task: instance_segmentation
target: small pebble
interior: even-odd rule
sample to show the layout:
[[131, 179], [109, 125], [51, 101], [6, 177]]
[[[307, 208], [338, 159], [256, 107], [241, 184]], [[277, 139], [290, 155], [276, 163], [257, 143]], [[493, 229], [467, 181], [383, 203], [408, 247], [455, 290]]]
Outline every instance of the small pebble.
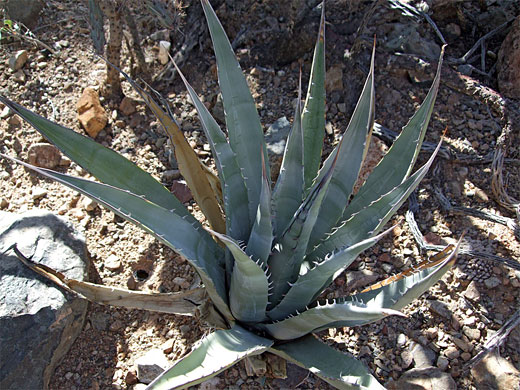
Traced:
[[449, 360], [444, 356], [439, 356], [437, 360], [436, 365], [439, 369], [443, 370], [443, 371], [447, 369], [449, 365]]
[[86, 211], [90, 212], [96, 209], [97, 206], [97, 202], [89, 198], [85, 197], [82, 201], [82, 205]]
[[485, 286], [489, 289], [492, 289], [498, 287], [501, 283], [500, 279], [494, 276], [489, 278], [484, 281]]
[[470, 340], [474, 340], [476, 341], [480, 340], [481, 334], [480, 330], [478, 329], [472, 328], [468, 326], [464, 326], [463, 328], [463, 332]]
[[112, 254], [111, 255], [110, 254], [106, 260], [105, 259], [104, 265], [108, 270], [113, 271], [119, 270], [121, 267], [121, 262], [119, 258], [116, 255]]
[[40, 187], [33, 187], [32, 190], [31, 195], [33, 200], [36, 200], [45, 197], [47, 194], [47, 190], [44, 189]]
[[467, 352], [464, 352], [461, 354], [461, 358], [466, 362], [470, 360], [472, 356], [471, 353]]
[[450, 346], [444, 350], [444, 354], [448, 359], [453, 360], [459, 357], [460, 355], [460, 353], [458, 349], [454, 346]]

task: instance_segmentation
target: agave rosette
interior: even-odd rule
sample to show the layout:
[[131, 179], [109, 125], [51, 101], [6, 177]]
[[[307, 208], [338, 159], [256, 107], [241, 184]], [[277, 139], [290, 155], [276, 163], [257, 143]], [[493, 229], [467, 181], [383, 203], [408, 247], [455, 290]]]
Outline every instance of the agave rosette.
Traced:
[[[39, 116], [4, 97], [0, 100], [32, 125], [65, 153], [100, 181], [96, 182], [21, 163], [90, 197], [124, 218], [142, 227], [186, 259], [201, 277], [205, 291], [174, 294], [145, 294], [70, 281], [50, 269], [35, 269], [90, 299], [111, 304], [181, 314], [198, 314], [219, 329], [203, 339], [192, 351], [149, 385], [149, 389], [184, 388], [201, 382], [245, 358], [268, 351], [306, 368], [339, 389], [383, 389], [364, 365], [351, 355], [337, 351], [314, 336], [313, 332], [333, 327], [359, 326], [393, 315], [433, 285], [454, 264], [457, 248], [450, 247], [438, 258], [425, 262], [413, 271], [404, 272], [352, 296], [321, 301], [317, 298], [361, 253], [379, 240], [387, 231], [380, 233], [385, 225], [427, 173], [438, 150], [416, 172], [412, 171], [426, 131], [439, 85], [442, 54], [434, 82], [422, 105], [404, 128], [392, 146], [355, 195], [353, 190], [368, 148], [374, 121], [374, 52], [364, 87], [348, 126], [339, 142], [320, 168], [325, 122], [325, 28], [323, 11], [304, 108], [298, 98], [292, 129], [287, 140], [279, 178], [274, 186], [270, 181], [268, 158], [262, 128], [254, 101], [228, 39], [209, 1], [202, 0], [217, 60], [219, 83], [223, 99], [227, 131], [223, 131], [179, 70], [199, 117], [212, 151], [220, 186], [214, 186], [215, 177], [198, 162], [189, 161], [190, 152], [182, 147], [185, 164], [180, 168], [183, 175], [192, 177], [190, 185], [199, 204], [205, 203], [213, 216], [208, 219], [212, 228], [205, 227], [191, 215], [182, 203], [151, 176], [118, 154], [89, 139]], [[178, 125], [145, 92], [136, 86], [146, 102], [158, 117], [170, 136], [179, 138]], [[225, 229], [219, 221], [220, 207], [225, 221]]]

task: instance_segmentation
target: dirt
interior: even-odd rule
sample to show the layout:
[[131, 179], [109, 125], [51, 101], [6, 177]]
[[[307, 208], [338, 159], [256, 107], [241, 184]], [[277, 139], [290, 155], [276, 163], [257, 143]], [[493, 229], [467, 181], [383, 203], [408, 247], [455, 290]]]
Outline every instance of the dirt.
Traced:
[[[404, 309], [407, 318], [389, 318], [365, 327], [328, 330], [319, 335], [337, 348], [360, 357], [382, 383], [398, 379], [413, 363], [407, 364], [410, 347], [416, 342], [434, 351], [437, 356], [447, 356], [449, 364], [443, 369], [453, 377], [460, 389], [476, 389], [476, 382], [462, 367], [520, 306], [520, 272], [499, 262], [461, 255], [457, 266], [418, 300]], [[140, 229], [60, 185], [38, 176], [15, 164], [2, 160], [0, 208], [12, 212], [21, 212], [35, 207], [52, 210], [68, 218], [85, 234], [91, 261], [90, 281], [106, 285], [148, 291], [179, 291], [199, 282], [188, 263]], [[105, 73], [104, 62], [92, 54], [86, 7], [73, 1], [48, 1], [38, 26], [53, 26], [34, 30], [36, 38], [50, 45], [62, 40], [61, 56], [57, 58], [26, 42], [11, 42], [1, 46], [0, 86], [4, 95], [44, 116], [82, 133], [77, 117], [75, 105], [85, 86], [102, 86]], [[209, 331], [190, 317], [149, 313], [90, 304], [84, 329], [54, 374], [50, 389], [137, 389], [134, 362], [149, 349], [161, 348], [172, 363], [189, 352], [193, 344]], [[510, 228], [481, 218], [447, 212], [441, 207], [434, 193], [439, 189], [456, 205], [514, 219], [514, 214], [495, 203], [492, 192], [490, 163], [475, 164], [441, 158], [417, 190], [419, 209], [414, 213], [420, 229], [429, 242], [436, 244], [454, 243], [465, 231], [464, 243], [473, 250], [520, 262], [520, 243]], [[437, 144], [444, 129], [448, 128], [445, 143], [449, 151], [470, 157], [484, 156], [493, 151], [501, 131], [501, 113], [494, 111], [483, 101], [453, 89], [442, 82], [426, 140]], [[379, 43], [376, 58], [376, 122], [396, 131], [404, 125], [425, 96], [432, 79], [432, 72], [410, 72], [399, 65], [401, 58], [385, 46], [385, 35], [402, 19], [386, 17], [385, 21], [369, 26], [362, 36], [371, 37], [376, 31]], [[332, 131], [327, 141], [329, 151], [346, 127], [368, 66], [368, 48], [353, 54], [354, 34], [344, 34], [343, 20], [353, 20], [352, 13], [362, 17], [368, 8], [351, 9], [340, 1], [331, 1], [327, 12], [330, 24], [327, 28], [327, 68], [341, 68], [344, 88], [328, 92], [327, 121]], [[95, 140], [123, 154], [170, 187], [173, 179], [165, 179], [163, 173], [172, 169], [166, 138], [157, 122], [143, 104], [137, 104], [137, 112], [125, 117], [120, 111], [117, 100], [103, 99], [102, 103], [109, 114], [109, 125]], [[292, 118], [300, 64], [298, 59], [284, 66], [257, 66], [247, 47], [254, 42], [245, 40], [237, 50], [265, 126], [284, 116]], [[404, 218], [407, 208], [406, 203], [390, 223], [402, 222], [392, 235], [361, 255], [358, 260], [326, 293], [328, 297], [342, 296], [353, 291], [349, 283], [355, 271], [374, 272], [379, 280], [419, 262], [429, 254], [419, 248]], [[155, 88], [169, 99], [186, 136], [206, 163], [211, 164], [200, 126], [180, 81], [177, 77], [169, 82], [156, 82]], [[183, 68], [190, 81], [210, 105], [214, 104], [218, 90], [214, 74], [214, 59], [207, 42], [190, 54]], [[29, 146], [45, 140], [33, 129], [13, 116], [0, 121], [0, 152], [27, 161]], [[453, 31], [455, 23], [462, 27], [460, 35], [450, 39], [446, 57], [460, 58], [486, 30], [482, 27], [468, 28], [448, 14], [433, 18], [442, 31]], [[270, 378], [248, 377], [241, 362], [218, 376], [207, 388], [279, 388], [285, 385]], [[508, 192], [519, 200], [518, 160], [520, 156], [519, 127], [512, 133], [507, 157], [517, 161], [505, 164], [504, 171]], [[29, 59], [23, 70], [27, 80], [16, 81], [4, 60], [21, 48], [29, 51]], [[520, 332], [517, 327], [500, 350], [500, 354], [520, 370]], [[152, 61], [149, 71], [152, 76], [161, 70], [152, 39], [144, 39], [143, 48]], [[328, 384], [311, 374], [304, 374], [298, 388], [329, 388]], [[88, 178], [88, 174], [75, 164], [66, 161], [57, 168], [60, 172]], [[474, 2], [466, 2], [461, 9], [466, 17], [479, 12]], [[422, 21], [419, 29], [427, 38], [436, 41], [430, 25]], [[487, 50], [498, 53], [501, 35], [488, 43]], [[496, 73], [491, 77], [480, 77], [483, 84], [496, 89]], [[160, 27], [149, 23], [141, 34], [146, 37]], [[309, 70], [312, 52], [303, 56], [304, 74]], [[231, 10], [220, 7], [224, 21], [232, 16]], [[121, 265], [107, 267], [106, 260], [110, 257]], [[420, 153], [418, 164], [425, 162], [430, 153]], [[125, 83], [125, 94], [138, 98]], [[439, 314], [439, 304], [449, 311], [445, 316]], [[447, 353], [454, 348], [459, 348], [457, 357]], [[461, 350], [459, 340], [463, 340], [468, 350]]]

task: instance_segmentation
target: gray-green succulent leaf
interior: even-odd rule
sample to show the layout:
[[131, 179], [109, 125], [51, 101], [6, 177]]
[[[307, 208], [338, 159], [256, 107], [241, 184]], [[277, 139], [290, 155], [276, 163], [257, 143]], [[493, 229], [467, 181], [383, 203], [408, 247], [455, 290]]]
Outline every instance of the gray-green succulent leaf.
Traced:
[[348, 126], [339, 143], [323, 164], [318, 176], [317, 181], [327, 172], [333, 160], [337, 159], [336, 166], [333, 172], [330, 184], [324, 202], [327, 206], [322, 209], [314, 227], [308, 245], [311, 248], [339, 222], [347, 205], [360, 171], [362, 163], [366, 155], [370, 141], [374, 120], [375, 101], [374, 78], [375, 46], [374, 46], [369, 73], [362, 92]]
[[342, 300], [330, 300], [332, 301], [317, 302], [316, 306], [307, 309], [301, 313], [297, 313], [281, 321], [261, 325], [273, 338], [280, 340], [292, 340], [304, 336], [309, 333], [323, 329], [334, 327], [332, 324], [340, 322], [346, 324], [342, 326], [355, 326], [367, 324], [381, 319], [390, 315], [396, 315], [405, 316], [396, 310], [367, 305], [359, 302]]
[[247, 240], [251, 226], [253, 217], [249, 215], [248, 196], [244, 180], [235, 153], [228, 142], [227, 137], [186, 79], [180, 69], [174, 64], [185, 85], [199, 116], [203, 129], [212, 151], [222, 186], [224, 205], [224, 209], [226, 217], [226, 231], [228, 235], [233, 237], [238, 240]]
[[361, 292], [351, 296], [347, 300], [362, 302], [368, 305], [399, 310], [415, 300], [437, 282], [454, 264], [461, 244], [462, 237], [454, 248], [449, 247], [439, 254], [441, 258], [435, 262], [430, 259], [423, 262], [408, 271], [401, 274], [390, 277], [387, 282], [378, 283]]
[[348, 353], [341, 352], [322, 342], [312, 335], [307, 335], [305, 337], [282, 344], [272, 346], [269, 351], [284, 358], [289, 361], [307, 369], [322, 379], [339, 389], [346, 390], [383, 390], [385, 389], [370, 373], [367, 367], [360, 361]]
[[301, 73], [300, 77], [297, 102], [295, 110], [293, 125], [289, 134], [284, 152], [279, 176], [273, 191], [272, 198], [275, 237], [279, 239], [281, 235], [286, 229], [292, 218], [302, 203], [303, 197], [304, 186], [303, 135], [301, 119]]
[[287, 315], [287, 313], [294, 313], [297, 311], [302, 311], [316, 299], [330, 283], [354, 261], [359, 254], [373, 245], [393, 229], [393, 227], [378, 235], [372, 237], [340, 250], [327, 256], [323, 261], [315, 264], [313, 268], [305, 269], [305, 273], [301, 274], [295, 283], [291, 285], [289, 290], [285, 295], [279, 304], [268, 312], [268, 316], [273, 320], [283, 320]]
[[388, 151], [367, 179], [354, 198], [345, 210], [343, 214], [343, 221], [351, 217], [351, 216], [367, 206], [381, 195], [387, 193], [400, 184], [409, 176], [419, 153], [429, 122], [440, 84], [440, 80], [444, 51], [443, 47], [439, 61], [435, 78], [431, 87], [426, 97], [420, 107], [412, 117], [408, 123], [403, 129]]
[[228, 330], [219, 330], [206, 336], [198, 345], [194, 346], [191, 352], [180, 360], [149, 384], [146, 390], [161, 390], [184, 389], [202, 382], [218, 374], [248, 356], [261, 354], [273, 345], [273, 341], [254, 334], [237, 325]]
[[262, 185], [258, 207], [246, 248], [246, 253], [259, 261], [267, 268], [267, 261], [270, 254], [273, 241], [273, 230], [271, 208], [271, 194], [270, 185], [266, 170], [263, 168], [263, 176]]
[[269, 171], [267, 153], [263, 132], [256, 106], [244, 76], [225, 32], [213, 9], [207, 0], [202, 0], [202, 4], [213, 43], [217, 64], [218, 78], [223, 100], [226, 124], [231, 148], [235, 153], [246, 185], [249, 201], [248, 205], [250, 216], [256, 216], [262, 184], [262, 161], [258, 153], [258, 147], [261, 146], [264, 157], [264, 167], [269, 176]]
[[345, 246], [351, 245], [367, 238], [377, 233], [388, 221], [415, 189], [431, 167], [441, 145], [440, 141], [438, 146], [427, 162], [412, 175], [405, 180], [399, 185], [352, 216], [346, 221], [332, 231], [323, 241], [318, 244], [308, 256], [310, 258], [324, 258], [327, 254]]
[[217, 237], [227, 246], [234, 258], [234, 266], [231, 277], [229, 291], [229, 303], [231, 311], [237, 320], [247, 323], [263, 322], [266, 318], [266, 310], [268, 302], [269, 284], [267, 268], [259, 259], [256, 263], [241, 247], [238, 242], [228, 236], [213, 232], [212, 233]]
[[317, 174], [321, 160], [321, 155], [323, 146], [325, 130], [325, 6], [322, 2], [322, 9], [319, 33], [314, 51], [310, 79], [301, 120], [304, 140], [304, 179], [305, 191], [309, 190]]
[[288, 291], [290, 284], [294, 282], [298, 276], [308, 244], [309, 239], [313, 228], [319, 215], [336, 163], [336, 158], [319, 182], [314, 185], [310, 193], [295, 214], [292, 220], [286, 230], [282, 235], [278, 244], [280, 249], [271, 256], [268, 263], [272, 273], [273, 283], [272, 295], [270, 298], [271, 307], [279, 302], [284, 294]]

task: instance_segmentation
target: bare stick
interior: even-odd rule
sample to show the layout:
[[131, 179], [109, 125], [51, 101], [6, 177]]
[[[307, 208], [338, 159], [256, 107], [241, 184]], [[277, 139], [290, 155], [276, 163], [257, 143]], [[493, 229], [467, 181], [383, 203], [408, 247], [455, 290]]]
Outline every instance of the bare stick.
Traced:
[[513, 315], [494, 335], [489, 338], [484, 345], [482, 350], [470, 360], [466, 364], [463, 370], [467, 370], [476, 365], [489, 353], [494, 350], [498, 348], [505, 341], [507, 337], [510, 333], [516, 326], [520, 325], [520, 308]]
[[[416, 210], [418, 206], [416, 199], [413, 193], [409, 198], [410, 208], [406, 213], [406, 220], [414, 237], [415, 240], [422, 250], [431, 250], [442, 251], [445, 246], [428, 244], [424, 238], [415, 220], [414, 214], [412, 210]], [[520, 262], [510, 259], [483, 252], [475, 251], [466, 247], [460, 247], [459, 254], [469, 255], [469, 256], [486, 260], [490, 260], [498, 264], [505, 265], [516, 270], [520, 270]]]
[[455, 63], [462, 64], [467, 62], [469, 58], [478, 48], [482, 47], [481, 45], [483, 42], [496, 34], [506, 26], [514, 21], [514, 19], [512, 19], [505, 22], [493, 30], [481, 37], [473, 46], [469, 51], [460, 58], [454, 60]]

